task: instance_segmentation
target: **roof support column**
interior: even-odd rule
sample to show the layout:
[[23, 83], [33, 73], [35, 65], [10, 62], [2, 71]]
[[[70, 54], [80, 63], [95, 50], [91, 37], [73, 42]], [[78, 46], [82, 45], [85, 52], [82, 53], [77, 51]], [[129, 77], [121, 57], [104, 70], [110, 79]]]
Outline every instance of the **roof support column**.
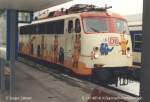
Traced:
[[0, 60], [0, 77], [1, 81], [0, 79], [1, 83], [0, 81], [1, 85], [0, 83], [1, 88], [0, 86], [1, 92], [2, 93], [5, 89], [5, 82], [4, 69], [4, 61], [1, 57]]
[[143, 98], [141, 102], [149, 102], [150, 98], [150, 45], [149, 47], [150, 41], [150, 5], [149, 7], [150, 3], [150, 0], [143, 0], [143, 38], [144, 40], [142, 42], [142, 67], [141, 71], [142, 69], [141, 85], [141, 94], [142, 98]]
[[[17, 33], [18, 29], [17, 20], [18, 19], [17, 15], [17, 11], [15, 10], [7, 10], [7, 37], [8, 35], [7, 39], [8, 37], [7, 41], [8, 45], [7, 46], [8, 53], [7, 54], [8, 57], [7, 57], [9, 61], [9, 65], [11, 69], [10, 82], [10, 97], [14, 97], [15, 95], [15, 69], [16, 55], [18, 39], [18, 31]], [[14, 100], [9, 100], [12, 102], [14, 102]]]

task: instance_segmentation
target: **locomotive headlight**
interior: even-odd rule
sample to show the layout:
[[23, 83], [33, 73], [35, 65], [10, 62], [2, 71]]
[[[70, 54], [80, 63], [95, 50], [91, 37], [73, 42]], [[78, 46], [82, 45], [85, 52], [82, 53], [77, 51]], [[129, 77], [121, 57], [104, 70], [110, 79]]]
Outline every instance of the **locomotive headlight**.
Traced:
[[131, 58], [132, 56], [131, 52], [130, 54], [129, 52], [127, 55], [128, 58]]
[[99, 58], [99, 54], [96, 53], [94, 56], [96, 59]]
[[100, 58], [99, 57], [98, 49], [100, 48], [97, 47], [93, 47], [93, 51], [91, 53], [94, 59]]

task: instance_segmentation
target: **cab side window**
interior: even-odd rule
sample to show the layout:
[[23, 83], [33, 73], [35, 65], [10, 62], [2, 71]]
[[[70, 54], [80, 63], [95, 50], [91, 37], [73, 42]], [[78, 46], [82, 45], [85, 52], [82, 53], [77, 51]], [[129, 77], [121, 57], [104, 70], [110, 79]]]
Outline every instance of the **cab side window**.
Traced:
[[81, 32], [80, 21], [81, 20], [77, 19], [75, 21], [75, 31], [76, 33], [80, 33]]
[[68, 23], [68, 33], [72, 33], [73, 31], [73, 21], [71, 19]]

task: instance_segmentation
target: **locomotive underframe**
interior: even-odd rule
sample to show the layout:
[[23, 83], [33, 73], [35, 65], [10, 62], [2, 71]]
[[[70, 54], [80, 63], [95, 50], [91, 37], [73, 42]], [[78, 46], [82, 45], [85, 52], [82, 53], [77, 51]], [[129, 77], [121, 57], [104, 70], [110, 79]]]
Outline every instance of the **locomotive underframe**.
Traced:
[[[133, 69], [128, 67], [120, 67], [112, 68], [98, 67], [100, 68], [96, 67], [98, 68], [93, 68], [92, 71], [92, 75], [90, 76], [83, 76], [75, 75], [76, 77], [84, 79], [89, 81], [89, 80], [95, 83], [98, 83], [102, 85], [114, 84], [118, 85], [119, 79], [121, 79], [121, 78], [125, 80], [131, 79], [132, 80], [138, 80], [139, 82], [139, 75], [140, 77], [139, 72], [137, 77], [137, 69]], [[52, 63], [46, 61], [41, 59], [34, 58], [30, 56], [19, 53], [19, 56], [32, 61], [41, 65], [47, 66], [49, 68], [54, 68], [62, 71], [63, 69], [63, 72], [66, 72], [67, 68], [60, 68], [64, 66], [62, 66]], [[69, 73], [68, 72], [67, 70], [67, 74], [69, 74], [71, 75], [75, 73], [70, 72], [72, 71], [70, 69]], [[124, 83], [120, 83], [120, 85], [126, 85], [129, 83], [125, 82], [127, 83], [122, 82]]]

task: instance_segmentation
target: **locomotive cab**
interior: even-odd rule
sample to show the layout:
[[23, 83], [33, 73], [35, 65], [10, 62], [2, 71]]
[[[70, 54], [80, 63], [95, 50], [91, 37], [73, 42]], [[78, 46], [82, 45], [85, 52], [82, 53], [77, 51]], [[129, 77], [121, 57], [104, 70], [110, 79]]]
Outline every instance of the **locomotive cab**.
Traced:
[[128, 27], [127, 22], [123, 17], [114, 13], [104, 12], [83, 12], [85, 13], [81, 13], [81, 26], [82, 30], [81, 37], [81, 51], [80, 55], [81, 55], [79, 60], [83, 62], [86, 66], [86, 68], [88, 68], [92, 70], [91, 72], [92, 78], [100, 80], [104, 82], [105, 83], [116, 83], [118, 79], [118, 77], [127, 76], [128, 78], [128, 68], [131, 68], [133, 60], [132, 57], [132, 45], [131, 38]]
[[[89, 13], [85, 13], [81, 14], [83, 31], [82, 38], [81, 55], [81, 59], [86, 63], [88, 68], [101, 67], [109, 67], [113, 68], [118, 67], [128, 67], [132, 66], [132, 50], [131, 39], [127, 24], [126, 20], [121, 17], [121, 16], [114, 14], [109, 14], [108, 16], [108, 12], [104, 12], [100, 13], [96, 12], [93, 12]], [[88, 57], [89, 55], [89, 59]]]

